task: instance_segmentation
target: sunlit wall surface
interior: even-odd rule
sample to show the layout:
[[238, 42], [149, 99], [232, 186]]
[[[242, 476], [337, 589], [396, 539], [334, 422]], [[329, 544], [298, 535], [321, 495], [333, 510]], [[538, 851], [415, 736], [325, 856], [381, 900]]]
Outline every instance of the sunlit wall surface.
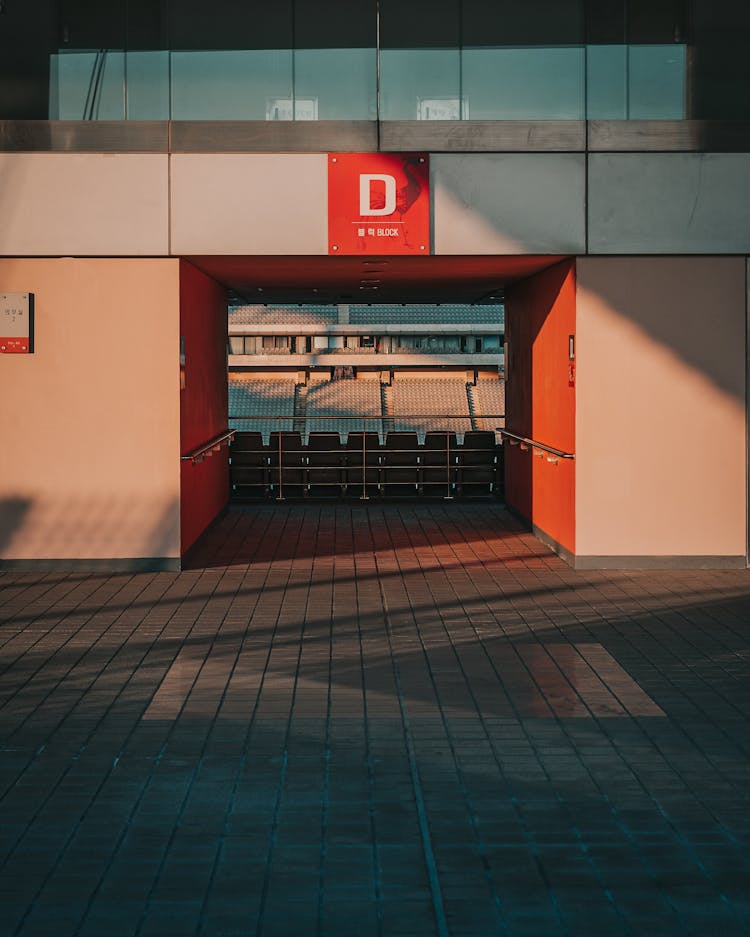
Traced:
[[743, 0], [505, 0], [287, 0], [161, 0], [108, 0], [107, 4], [76, 0], [13, 0], [0, 20], [0, 119], [229, 120], [411, 120], [750, 119], [750, 56], [750, 5]]

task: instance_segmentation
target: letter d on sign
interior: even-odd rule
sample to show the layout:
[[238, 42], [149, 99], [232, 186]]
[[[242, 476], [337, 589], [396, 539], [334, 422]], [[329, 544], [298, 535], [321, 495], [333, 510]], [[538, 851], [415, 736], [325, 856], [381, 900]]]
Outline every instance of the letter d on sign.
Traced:
[[[387, 174], [360, 174], [360, 216], [383, 216], [392, 214], [396, 209], [396, 180], [394, 176]], [[385, 203], [383, 208], [372, 208], [372, 183], [376, 181], [384, 182], [385, 188]]]

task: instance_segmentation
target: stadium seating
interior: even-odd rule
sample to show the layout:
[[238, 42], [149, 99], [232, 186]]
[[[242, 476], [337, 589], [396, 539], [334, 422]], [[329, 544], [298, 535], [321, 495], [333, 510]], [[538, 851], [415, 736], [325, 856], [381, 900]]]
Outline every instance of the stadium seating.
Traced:
[[250, 304], [230, 307], [229, 312], [229, 326], [242, 325], [256, 325], [260, 326], [269, 325], [320, 325], [335, 324], [338, 320], [338, 308], [334, 305], [254, 305]]
[[382, 488], [386, 496], [412, 496], [416, 494], [419, 481], [418, 464], [418, 442], [417, 433], [395, 431], [387, 433], [383, 456]]
[[349, 432], [346, 443], [346, 492], [348, 496], [357, 497], [376, 497], [379, 493], [380, 470], [379, 469], [381, 445], [378, 433], [372, 432]]
[[[346, 379], [334, 381], [311, 381], [308, 387], [306, 407], [307, 423], [307, 432], [335, 432], [343, 436], [352, 431], [382, 432], [382, 423], [379, 415], [381, 410], [380, 391], [380, 383], [375, 380]], [[315, 418], [318, 415], [346, 417], [347, 414], [352, 414], [352, 418], [330, 419]], [[364, 426], [362, 418], [353, 415], [374, 414], [373, 418], [365, 421]]]
[[302, 497], [305, 489], [305, 473], [304, 469], [305, 461], [301, 436], [298, 432], [281, 432], [275, 431], [270, 434], [268, 450], [269, 458], [269, 486], [274, 498], [278, 500]]
[[476, 416], [493, 415], [491, 419], [478, 428], [489, 430], [494, 430], [496, 426], [505, 426], [505, 419], [497, 419], [497, 414], [505, 414], [505, 380], [489, 379], [478, 379], [472, 390]]
[[423, 494], [429, 497], [446, 497], [452, 494], [456, 479], [456, 469], [458, 450], [456, 435], [452, 432], [432, 431], [426, 433], [424, 444], [420, 453], [421, 472], [420, 479]]
[[237, 500], [262, 497], [268, 492], [268, 454], [260, 432], [253, 431], [249, 432], [236, 432], [230, 447], [230, 478], [233, 495]]
[[463, 444], [458, 453], [458, 473], [457, 484], [458, 492], [464, 496], [490, 495], [498, 484], [496, 456], [495, 433], [488, 431], [470, 431], [465, 434]]
[[[229, 428], [242, 431], [258, 431], [262, 433], [265, 442], [268, 443], [270, 433], [274, 431], [291, 431], [293, 426], [295, 382], [292, 378], [273, 380], [249, 380], [237, 374], [229, 374]], [[289, 419], [269, 419], [273, 416], [289, 417]]]
[[[399, 431], [413, 431], [418, 433], [420, 442], [424, 442], [425, 431], [448, 431], [455, 432], [460, 443], [464, 433], [472, 428], [469, 416], [469, 405], [465, 381], [457, 378], [435, 379], [419, 379], [395, 380], [391, 388], [390, 398], [391, 412], [387, 415], [393, 418], [394, 428]], [[431, 414], [441, 415], [440, 419], [414, 419], [413, 416], [423, 416]]]
[[447, 304], [372, 304], [370, 305], [350, 305], [349, 310], [349, 322], [355, 324], [413, 324], [437, 323], [442, 324], [493, 323], [502, 328], [504, 321], [504, 307], [499, 304], [467, 305]]
[[308, 495], [314, 497], [337, 497], [341, 495], [344, 481], [343, 470], [344, 459], [341, 441], [339, 434], [334, 432], [310, 432], [307, 449], [308, 467], [307, 473], [308, 489]]

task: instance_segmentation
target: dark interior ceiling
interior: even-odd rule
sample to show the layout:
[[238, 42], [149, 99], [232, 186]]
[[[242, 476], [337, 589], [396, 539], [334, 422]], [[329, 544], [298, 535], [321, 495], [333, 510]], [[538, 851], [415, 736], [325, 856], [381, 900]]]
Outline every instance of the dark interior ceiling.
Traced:
[[213, 256], [203, 255], [184, 258], [248, 302], [321, 303], [479, 303], [500, 300], [506, 284], [531, 275], [563, 259], [558, 256], [391, 256], [387, 257], [275, 256]]

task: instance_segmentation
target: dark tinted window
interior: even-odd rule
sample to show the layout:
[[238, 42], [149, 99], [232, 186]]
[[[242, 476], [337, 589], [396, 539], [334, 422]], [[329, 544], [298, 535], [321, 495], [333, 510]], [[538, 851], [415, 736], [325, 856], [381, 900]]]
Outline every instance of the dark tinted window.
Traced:
[[316, 0], [312, 3], [307, 0], [297, 0], [295, 7], [295, 47], [303, 49], [330, 48], [374, 48], [376, 43], [376, 6], [374, 0]]
[[690, 92], [691, 116], [699, 119], [750, 120], [750, 54], [750, 4], [745, 0], [694, 0], [692, 29], [693, 57]]
[[463, 0], [462, 34], [463, 46], [550, 46], [583, 43], [583, 19], [582, 0], [493, 0]]
[[170, 0], [169, 11], [169, 29], [171, 49], [202, 49], [229, 50], [252, 49], [292, 49], [293, 17], [292, 0]]
[[381, 46], [385, 48], [457, 48], [460, 43], [460, 0], [380, 0], [380, 32]]
[[60, 47], [68, 47], [76, 49], [124, 49], [125, 43], [126, 9], [125, 0], [108, 0], [104, 3], [99, 0], [60, 0]]
[[6, 12], [0, 16], [0, 118], [11, 119], [46, 119], [48, 114], [50, 61], [49, 55], [56, 45], [56, 32], [57, 12], [53, 0], [23, 0], [23, 2], [6, 3]]

